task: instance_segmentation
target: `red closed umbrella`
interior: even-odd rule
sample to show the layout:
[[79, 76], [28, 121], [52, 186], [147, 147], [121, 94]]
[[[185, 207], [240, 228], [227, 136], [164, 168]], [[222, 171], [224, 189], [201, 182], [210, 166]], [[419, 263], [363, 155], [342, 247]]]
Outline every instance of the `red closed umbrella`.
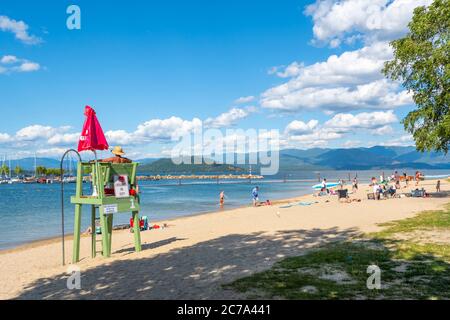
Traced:
[[101, 126], [96, 116], [96, 112], [90, 106], [86, 106], [84, 114], [85, 114], [86, 118], [81, 135], [79, 141], [78, 150], [79, 152], [83, 151], [104, 150], [108, 150], [109, 146]]

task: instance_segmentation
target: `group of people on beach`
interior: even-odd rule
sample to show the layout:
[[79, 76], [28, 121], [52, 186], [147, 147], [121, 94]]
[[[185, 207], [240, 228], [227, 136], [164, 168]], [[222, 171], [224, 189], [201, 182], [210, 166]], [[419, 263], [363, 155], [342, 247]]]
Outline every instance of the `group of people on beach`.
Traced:
[[[251, 195], [252, 196], [253, 206], [257, 207], [260, 206], [268, 206], [272, 205], [272, 202], [269, 200], [262, 202], [259, 201], [259, 186], [255, 186], [252, 190]], [[225, 204], [225, 202], [226, 196], [224, 191], [221, 191], [219, 195], [219, 199], [220, 207], [223, 208]]]
[[[372, 189], [374, 199], [379, 199], [385, 196], [391, 197], [395, 197], [400, 189], [407, 188], [410, 184], [414, 183], [417, 191], [421, 180], [423, 180], [423, 174], [419, 171], [415, 172], [414, 176], [408, 176], [406, 172], [400, 175], [398, 171], [395, 171], [391, 176], [385, 177], [384, 172], [380, 175], [379, 180], [372, 176], [370, 186]], [[323, 178], [319, 189], [318, 196], [333, 194], [347, 194], [347, 189], [343, 189], [346, 183], [343, 179], [339, 179], [337, 183], [329, 184], [326, 178]], [[354, 193], [358, 191], [358, 178], [356, 175], [352, 181], [352, 192]], [[436, 191], [440, 192], [441, 189], [440, 184], [440, 180], [438, 180], [436, 186]]]

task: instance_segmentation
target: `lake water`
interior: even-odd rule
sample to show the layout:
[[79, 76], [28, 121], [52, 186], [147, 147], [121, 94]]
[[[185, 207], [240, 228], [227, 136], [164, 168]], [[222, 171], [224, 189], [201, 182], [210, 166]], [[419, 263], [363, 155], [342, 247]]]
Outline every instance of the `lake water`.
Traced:
[[[180, 186], [177, 181], [140, 181], [142, 214], [148, 216], [152, 222], [165, 220], [187, 215], [215, 211], [219, 209], [219, 193], [223, 190], [227, 196], [225, 209], [234, 208], [252, 203], [251, 191], [257, 184], [260, 188], [260, 200], [273, 200], [298, 196], [313, 192], [311, 186], [318, 183], [318, 177], [317, 172], [306, 172], [284, 173], [277, 176], [255, 181], [238, 181], [222, 180], [218, 185], [216, 181], [183, 181]], [[0, 185], [0, 250], [14, 247], [24, 243], [61, 235], [61, 209], [60, 192], [61, 186], [57, 184], [46, 185], [34, 184], [16, 184], [14, 185]], [[65, 191], [66, 233], [73, 233], [73, 224], [74, 208], [70, 203], [70, 196], [75, 193], [75, 184], [65, 184]], [[322, 171], [320, 177], [326, 177], [330, 181], [335, 181], [340, 178], [348, 180], [348, 173], [353, 178], [356, 173], [345, 171]], [[368, 182], [372, 176], [379, 177], [383, 170], [357, 171], [360, 183]], [[130, 214], [116, 214], [114, 218], [114, 224], [128, 224], [130, 218]], [[90, 222], [90, 209], [86, 206], [83, 211], [82, 224], [82, 230], [86, 229]], [[448, 170], [426, 170], [424, 174], [435, 175], [448, 173]], [[90, 194], [90, 184], [84, 184], [85, 194]], [[391, 174], [393, 170], [385, 170], [385, 174]], [[413, 170], [409, 170], [407, 174], [413, 174]], [[405, 172], [399, 169], [400, 173]]]

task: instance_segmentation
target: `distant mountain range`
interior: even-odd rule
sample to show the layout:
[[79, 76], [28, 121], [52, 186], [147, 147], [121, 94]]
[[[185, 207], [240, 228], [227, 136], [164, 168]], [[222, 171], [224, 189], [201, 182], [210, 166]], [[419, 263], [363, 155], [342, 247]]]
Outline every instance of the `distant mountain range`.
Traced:
[[[20, 166], [23, 170], [30, 171], [34, 171], [35, 162], [35, 158], [34, 157], [32, 158], [26, 158], [15, 160], [11, 160], [11, 166], [13, 169], [17, 166]], [[58, 160], [51, 158], [36, 158], [36, 165], [38, 166], [42, 166], [48, 168], [59, 168], [60, 166], [60, 160]], [[9, 161], [8, 160], [5, 164], [9, 166]]]
[[318, 148], [306, 150], [290, 149], [280, 151], [280, 171], [289, 171], [295, 169], [313, 169], [354, 170], [385, 169], [405, 168], [418, 169], [445, 169], [450, 168], [450, 156], [441, 153], [431, 152], [423, 153], [416, 151], [415, 147], [392, 147], [377, 146], [369, 148], [325, 149]]
[[[187, 174], [210, 173], [245, 173], [247, 170], [238, 166], [228, 165], [224, 164], [207, 164], [199, 158], [195, 159], [194, 157], [191, 157], [191, 164], [182, 164], [176, 165], [172, 160], [167, 158], [161, 159], [144, 164], [142, 164], [138, 167], [138, 171], [141, 173], [156, 175], [177, 174]], [[208, 161], [210, 163], [213, 161]]]
[[[287, 149], [280, 151], [280, 171], [313, 170], [356, 170], [408, 168], [413, 169], [450, 169], [450, 156], [441, 153], [433, 152], [420, 153], [413, 147], [392, 147], [377, 146], [369, 148], [349, 148], [343, 149], [315, 148], [306, 150], [292, 149]], [[173, 173], [182, 174], [215, 172], [234, 173], [248, 172], [248, 166], [218, 164], [176, 165], [169, 159], [148, 158], [135, 161], [142, 163], [139, 167], [140, 173], [159, 174], [169, 174]], [[25, 170], [34, 171], [34, 158], [25, 158], [12, 161], [12, 167], [19, 165]], [[37, 165], [49, 168], [59, 168], [59, 160], [50, 158], [37, 158]], [[259, 166], [253, 166], [254, 174], [259, 173]]]

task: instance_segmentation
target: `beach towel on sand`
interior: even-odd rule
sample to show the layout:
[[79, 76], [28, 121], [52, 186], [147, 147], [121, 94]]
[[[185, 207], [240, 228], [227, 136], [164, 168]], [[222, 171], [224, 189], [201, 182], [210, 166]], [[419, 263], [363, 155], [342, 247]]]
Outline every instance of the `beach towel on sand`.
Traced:
[[283, 206], [279, 207], [283, 209], [285, 208], [288, 208], [299, 205], [300, 206], [310, 206], [310, 205], [318, 203], [317, 201], [313, 202], [302, 202], [290, 204]]

